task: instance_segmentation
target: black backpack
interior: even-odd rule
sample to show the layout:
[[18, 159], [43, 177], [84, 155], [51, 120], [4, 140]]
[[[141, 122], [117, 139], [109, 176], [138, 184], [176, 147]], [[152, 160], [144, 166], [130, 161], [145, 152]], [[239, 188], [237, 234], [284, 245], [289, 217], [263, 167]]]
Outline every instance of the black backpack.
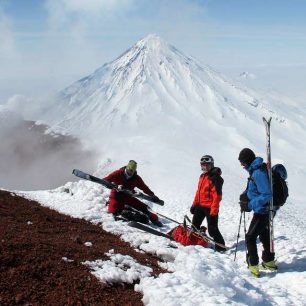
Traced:
[[[286, 172], [286, 170], [284, 166], [280, 164], [278, 164], [272, 168], [272, 175], [273, 187], [272, 185], [273, 193], [273, 206], [278, 207], [282, 206], [285, 204], [287, 199], [289, 195], [288, 190], [288, 186], [286, 181], [283, 177], [281, 171], [280, 173], [279, 169]], [[266, 172], [268, 176], [267, 164], [263, 163], [260, 169], [262, 171], [266, 171]], [[252, 180], [256, 187], [257, 189], [256, 183], [253, 177], [248, 178]]]
[[283, 206], [286, 202], [287, 199], [289, 195], [288, 190], [288, 186], [286, 181], [280, 176], [278, 172], [274, 171], [272, 171], [273, 187], [273, 206]]

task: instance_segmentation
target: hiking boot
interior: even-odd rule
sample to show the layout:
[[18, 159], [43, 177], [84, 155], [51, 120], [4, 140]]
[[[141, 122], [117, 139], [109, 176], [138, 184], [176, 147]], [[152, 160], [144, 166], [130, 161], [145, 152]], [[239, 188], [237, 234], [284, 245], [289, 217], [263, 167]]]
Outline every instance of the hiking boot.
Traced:
[[208, 235], [206, 233], [207, 229], [205, 226], [201, 226], [199, 232], [200, 230], [200, 234], [206, 236]]
[[150, 212], [149, 211], [148, 215], [151, 222], [153, 223], [153, 222], [158, 220], [158, 215], [154, 213]]
[[255, 266], [248, 266], [249, 271], [256, 277], [260, 277], [260, 275], [259, 266], [257, 265], [253, 265]]
[[159, 227], [161, 227], [164, 225], [159, 221], [158, 216], [158, 215], [154, 213], [150, 212], [149, 217], [150, 221], [155, 225]]
[[163, 227], [163, 224], [158, 220], [154, 221], [150, 221], [153, 222], [151, 223], [159, 227]]
[[262, 267], [265, 269], [272, 271], [276, 271], [278, 268], [277, 264], [276, 266], [276, 261], [274, 260], [267, 262], [262, 262]]

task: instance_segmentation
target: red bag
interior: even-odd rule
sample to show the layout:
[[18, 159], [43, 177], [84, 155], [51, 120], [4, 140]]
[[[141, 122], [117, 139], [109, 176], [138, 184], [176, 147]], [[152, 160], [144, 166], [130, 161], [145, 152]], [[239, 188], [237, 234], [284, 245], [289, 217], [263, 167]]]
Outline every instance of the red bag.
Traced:
[[208, 242], [206, 241], [201, 237], [195, 233], [190, 231], [188, 228], [182, 225], [179, 225], [170, 231], [168, 234], [171, 235], [174, 240], [185, 246], [192, 245], [200, 245], [204, 247], [208, 247]]

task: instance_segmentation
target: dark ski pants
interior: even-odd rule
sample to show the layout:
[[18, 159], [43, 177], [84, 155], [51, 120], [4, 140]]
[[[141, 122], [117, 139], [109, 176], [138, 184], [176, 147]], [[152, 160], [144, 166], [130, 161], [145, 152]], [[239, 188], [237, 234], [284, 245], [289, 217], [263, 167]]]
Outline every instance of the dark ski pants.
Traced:
[[119, 213], [123, 210], [125, 205], [128, 205], [140, 211], [144, 212], [148, 212], [147, 205], [146, 205], [137, 199], [125, 194], [118, 192], [113, 189], [110, 194], [109, 200], [108, 211], [110, 213]]
[[143, 213], [148, 216], [151, 221], [156, 221], [158, 220], [158, 216], [156, 214], [149, 211], [147, 205], [143, 203], [139, 200], [128, 195], [118, 192], [113, 189], [110, 194], [109, 200], [108, 211], [110, 213], [117, 214], [121, 214], [121, 212], [125, 209], [127, 205]]
[[259, 261], [256, 241], [258, 236], [263, 245], [262, 260], [266, 262], [274, 260], [276, 254], [270, 252], [270, 246], [269, 223], [269, 214], [262, 215], [260, 214], [254, 214], [246, 236], [247, 256], [247, 260], [249, 265], [258, 265]]
[[[225, 245], [225, 243], [223, 237], [220, 232], [218, 226], [218, 215], [216, 216], [210, 216], [210, 208], [203, 207], [199, 205], [196, 205], [194, 209], [194, 213], [192, 221], [192, 224], [198, 229], [200, 229], [200, 227], [206, 216], [207, 220], [207, 226], [209, 235], [213, 238], [215, 242]], [[215, 250], [220, 251], [224, 250], [225, 249], [216, 245]]]

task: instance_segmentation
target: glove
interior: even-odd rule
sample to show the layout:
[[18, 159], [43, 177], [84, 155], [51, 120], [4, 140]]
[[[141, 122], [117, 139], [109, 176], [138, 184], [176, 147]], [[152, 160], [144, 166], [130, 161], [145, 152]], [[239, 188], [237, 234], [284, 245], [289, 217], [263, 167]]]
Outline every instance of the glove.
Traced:
[[241, 208], [241, 212], [251, 212], [251, 209], [249, 209], [248, 204], [248, 202], [244, 202], [240, 201], [239, 203]]
[[117, 191], [120, 192], [124, 189], [123, 186], [124, 185], [118, 185], [116, 188]]
[[249, 200], [247, 196], [246, 192], [245, 192], [240, 195], [240, 199], [239, 204], [241, 208], [241, 212], [251, 212], [251, 210], [248, 206]]
[[195, 205], [192, 205], [190, 208], [190, 213], [193, 214], [194, 214], [195, 210]]

